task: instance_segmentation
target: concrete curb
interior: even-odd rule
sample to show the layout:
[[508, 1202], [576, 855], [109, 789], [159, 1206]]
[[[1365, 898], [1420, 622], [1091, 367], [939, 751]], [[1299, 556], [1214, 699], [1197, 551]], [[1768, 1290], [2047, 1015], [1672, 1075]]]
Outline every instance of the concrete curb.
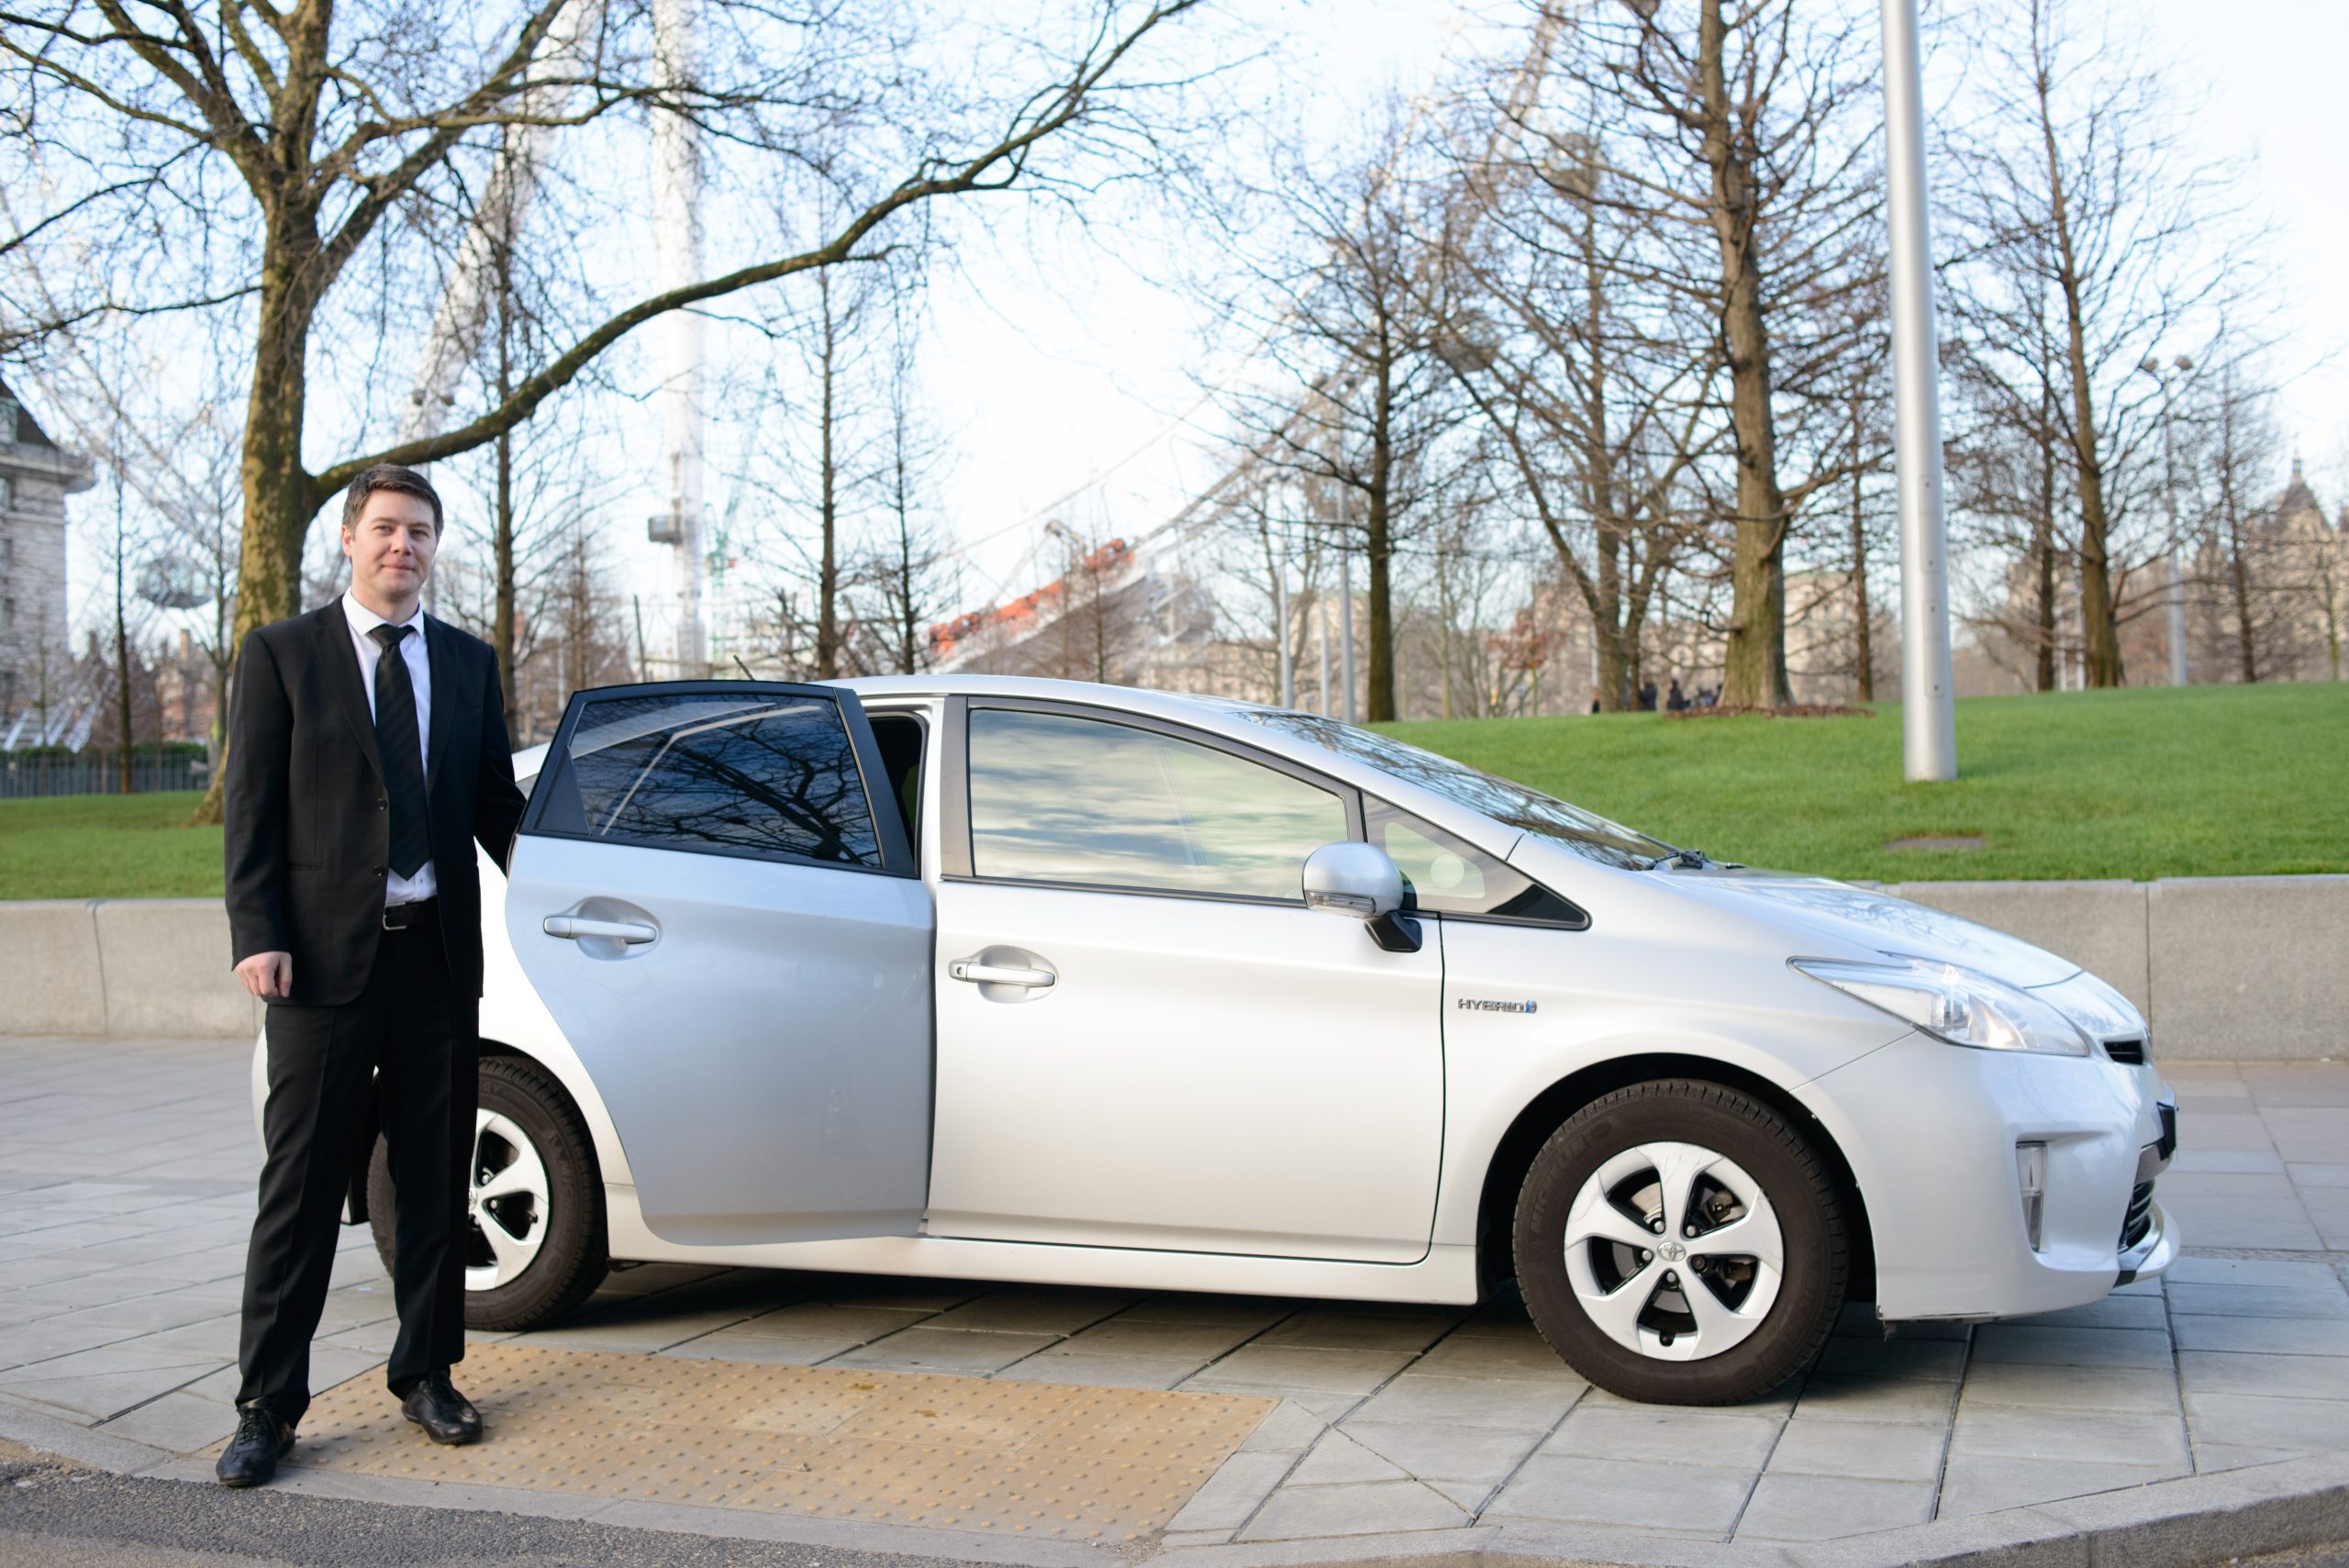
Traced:
[[[2092, 970], [2129, 995], [2153, 1023], [2156, 1055], [2173, 1060], [2326, 1060], [2340, 1051], [2339, 1020], [2349, 1012], [2349, 874], [2160, 880], [2156, 881], [1934, 882], [1891, 884], [1887, 892], [2012, 933]], [[260, 1029], [263, 1006], [239, 988], [229, 970], [226, 911], [217, 899], [162, 900], [0, 901], [0, 990], [11, 1002], [0, 1032], [32, 1035], [162, 1034], [250, 1040]]]
[[[1171, 1568], [1552, 1568], [1562, 1562], [1644, 1568], [2198, 1568], [2224, 1560], [2349, 1540], [2349, 1454], [2329, 1454], [2169, 1481], [1976, 1516], [1824, 1541], [1728, 1543], [1524, 1523], [1483, 1526], [1463, 1530], [1161, 1550], [1151, 1559]], [[991, 1562], [1012, 1568], [1102, 1568], [1130, 1560], [1116, 1550], [1048, 1540], [1024, 1541], [918, 1527], [819, 1520], [719, 1508], [675, 1507], [295, 1472], [286, 1479], [301, 1493], [414, 1506], [560, 1518], [718, 1538], [747, 1539]], [[96, 1469], [208, 1485], [209, 1465], [42, 1414], [12, 1398], [0, 1398], [0, 1436]]]

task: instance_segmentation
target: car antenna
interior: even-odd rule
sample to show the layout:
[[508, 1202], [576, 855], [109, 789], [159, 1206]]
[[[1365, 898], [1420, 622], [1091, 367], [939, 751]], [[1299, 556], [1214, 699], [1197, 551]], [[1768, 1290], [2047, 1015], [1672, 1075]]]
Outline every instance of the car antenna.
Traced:
[[729, 655], [741, 672], [743, 678], [747, 681], [754, 681], [756, 678], [738, 652]]

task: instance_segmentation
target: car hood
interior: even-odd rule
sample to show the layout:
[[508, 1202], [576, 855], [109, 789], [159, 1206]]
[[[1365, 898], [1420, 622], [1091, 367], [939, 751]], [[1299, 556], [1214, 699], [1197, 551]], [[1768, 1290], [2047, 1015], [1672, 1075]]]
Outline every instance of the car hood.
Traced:
[[1742, 909], [1867, 951], [1917, 956], [1975, 969], [2014, 985], [2032, 987], [2060, 982], [2079, 972], [2079, 965], [1997, 929], [1879, 891], [1824, 879], [1737, 868], [1661, 871], [1648, 874], [1670, 879], [1676, 890], [1723, 907]]

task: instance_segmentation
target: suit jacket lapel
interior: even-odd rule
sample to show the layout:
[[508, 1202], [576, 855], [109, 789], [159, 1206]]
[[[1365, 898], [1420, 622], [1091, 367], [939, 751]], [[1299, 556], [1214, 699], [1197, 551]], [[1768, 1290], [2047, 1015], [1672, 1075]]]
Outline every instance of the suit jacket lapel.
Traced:
[[351, 628], [339, 595], [317, 611], [318, 651], [329, 686], [333, 689], [360, 743], [362, 751], [380, 783], [385, 778], [365, 688], [361, 683], [360, 668], [352, 641]]
[[428, 615], [423, 621], [430, 684], [426, 775], [428, 795], [437, 778], [438, 772], [448, 745], [451, 724], [451, 715], [456, 699], [456, 661], [448, 628]]

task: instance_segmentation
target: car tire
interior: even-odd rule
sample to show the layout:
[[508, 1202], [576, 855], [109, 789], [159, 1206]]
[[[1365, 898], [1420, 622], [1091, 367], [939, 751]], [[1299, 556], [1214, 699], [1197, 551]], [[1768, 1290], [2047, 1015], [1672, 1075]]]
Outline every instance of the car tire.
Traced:
[[[484, 1190], [485, 1173], [494, 1194], [478, 1215], [470, 1206], [459, 1241], [466, 1262], [465, 1326], [475, 1330], [518, 1331], [542, 1327], [573, 1313], [599, 1286], [609, 1269], [603, 1195], [588, 1131], [575, 1106], [554, 1079], [533, 1062], [512, 1057], [485, 1055], [479, 1063], [479, 1110], [474, 1144], [467, 1162], [469, 1195]], [[368, 1207], [373, 1240], [386, 1271], [395, 1263], [394, 1193], [385, 1140], [379, 1136], [369, 1167]], [[484, 1227], [499, 1225], [506, 1250], [494, 1248]]]
[[[1718, 1406], [1759, 1397], [1807, 1368], [1824, 1347], [1845, 1299], [1850, 1252], [1838, 1181], [1810, 1140], [1788, 1117], [1744, 1092], [1699, 1080], [1664, 1080], [1632, 1085], [1606, 1095], [1569, 1117], [1538, 1151], [1520, 1188], [1512, 1237], [1518, 1282], [1535, 1328], [1569, 1365], [1598, 1386], [1626, 1398], [1656, 1403]], [[1675, 1210], [1681, 1218], [1675, 1235], [1659, 1230]]]

